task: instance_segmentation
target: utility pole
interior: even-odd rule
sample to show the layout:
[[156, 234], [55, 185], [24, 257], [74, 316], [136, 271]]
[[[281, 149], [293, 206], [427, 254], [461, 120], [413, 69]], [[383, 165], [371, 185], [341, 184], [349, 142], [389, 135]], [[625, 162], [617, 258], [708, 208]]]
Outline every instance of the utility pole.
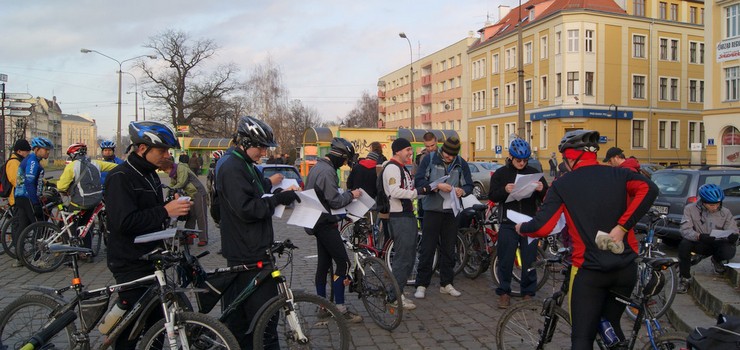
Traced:
[[524, 71], [523, 67], [524, 61], [523, 56], [524, 56], [522, 39], [522, 25], [521, 0], [520, 0], [518, 9], [519, 17], [517, 25], [517, 36], [518, 34], [517, 47], [518, 81], [517, 83], [518, 87], [518, 126], [517, 130], [518, 136], [528, 142], [532, 141], [526, 138], [525, 129], [525, 115], [524, 82]]

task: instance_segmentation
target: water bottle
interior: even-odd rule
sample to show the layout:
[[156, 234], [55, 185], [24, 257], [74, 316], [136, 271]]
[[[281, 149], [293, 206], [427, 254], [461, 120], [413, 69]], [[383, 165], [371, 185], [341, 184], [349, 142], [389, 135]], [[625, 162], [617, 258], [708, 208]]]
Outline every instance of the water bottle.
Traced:
[[107, 335], [119, 321], [127, 311], [119, 307], [118, 303], [116, 303], [105, 317], [103, 321], [99, 326], [98, 329], [102, 334]]
[[616, 334], [612, 326], [608, 320], [602, 317], [599, 325], [599, 332], [603, 341], [605, 345], [609, 347], [619, 342], [619, 339]]

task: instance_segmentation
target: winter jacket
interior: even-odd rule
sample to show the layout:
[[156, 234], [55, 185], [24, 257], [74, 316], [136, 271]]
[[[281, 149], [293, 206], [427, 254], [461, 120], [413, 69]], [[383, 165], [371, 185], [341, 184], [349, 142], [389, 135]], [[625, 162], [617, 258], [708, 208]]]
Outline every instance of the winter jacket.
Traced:
[[[125, 161], [115, 156], [113, 158], [109, 160], [107, 159], [103, 159], [104, 162], [108, 162], [113, 163], [117, 165], [121, 164]], [[101, 184], [105, 185], [105, 180], [108, 173], [108, 171], [102, 171], [101, 174]]]
[[[471, 194], [473, 188], [473, 184], [469, 166], [465, 160], [457, 155], [449, 165], [443, 163], [441, 149], [436, 152], [430, 154], [429, 156], [423, 157], [415, 174], [415, 188], [423, 188], [429, 186], [430, 183], [446, 175], [451, 175], [445, 182], [455, 187], [463, 188], [465, 195]], [[424, 211], [447, 212], [452, 212], [452, 209], [443, 209], [443, 202], [448, 193], [436, 191], [426, 194], [422, 201]]]
[[[57, 183], [57, 189], [61, 192], [67, 192], [75, 180], [79, 178], [80, 168], [80, 160], [75, 160], [66, 165]], [[117, 167], [117, 164], [111, 162], [96, 160], [90, 160], [90, 163], [97, 168], [100, 173], [106, 172], [106, 173]]]
[[35, 153], [32, 152], [22, 160], [18, 168], [16, 185], [14, 194], [15, 198], [20, 197], [28, 198], [33, 205], [39, 205], [43, 187], [44, 169], [41, 165], [39, 160]]
[[377, 175], [376, 168], [377, 162], [369, 159], [364, 159], [353, 167], [347, 179], [347, 189], [355, 189], [362, 188], [367, 192], [370, 197], [375, 198], [377, 191], [376, 183], [377, 179]]
[[15, 203], [14, 193], [17, 182], [18, 176], [18, 169], [24, 157], [16, 153], [12, 153], [7, 162], [5, 170], [6, 172], [6, 176], [9, 182], [13, 187], [10, 194], [8, 198], [9, 205], [13, 206]]
[[639, 172], [640, 170], [640, 165], [636, 158], [628, 158], [618, 166], [621, 168], [625, 168], [635, 172]]
[[512, 223], [506, 216], [506, 210], [513, 210], [529, 216], [533, 216], [542, 202], [548, 189], [547, 181], [543, 177], [539, 179], [544, 185], [542, 191], [534, 191], [530, 197], [522, 199], [518, 201], [505, 202], [509, 195], [505, 188], [507, 184], [515, 183], [517, 175], [535, 174], [539, 172], [534, 168], [528, 165], [519, 171], [510, 161], [507, 161], [505, 166], [498, 169], [491, 175], [490, 186], [488, 197], [489, 200], [499, 204], [499, 207], [503, 209], [499, 211], [504, 223]]
[[104, 198], [110, 231], [108, 242], [108, 268], [114, 274], [134, 271], [149, 272], [154, 270], [152, 263], [138, 259], [143, 255], [150, 252], [160, 245], [160, 241], [134, 244], [134, 239], [138, 236], [162, 230], [167, 226], [168, 214], [165, 208], [161, 183], [159, 177], [156, 173], [157, 166], [153, 165], [137, 154], [132, 152], [124, 163], [111, 170], [106, 178]]
[[194, 173], [187, 167], [174, 164], [172, 170], [169, 175], [171, 179], [170, 187], [174, 189], [183, 189], [186, 195], [194, 198], [198, 192], [205, 193], [205, 188]]
[[325, 224], [338, 222], [339, 218], [335, 215], [331, 215], [331, 209], [337, 209], [345, 207], [352, 202], [353, 197], [350, 191], [339, 192], [339, 181], [336, 170], [329, 160], [325, 157], [317, 160], [317, 162], [310, 171], [307, 177], [305, 185], [305, 190], [314, 189], [318, 198], [329, 213], [322, 213], [316, 225], [317, 226]]
[[390, 213], [408, 213], [413, 215], [413, 204], [411, 200], [417, 198], [418, 195], [423, 193], [423, 191], [417, 191], [414, 187], [413, 180], [409, 172], [403, 164], [398, 163], [394, 158], [389, 161], [395, 163], [386, 165], [383, 174], [383, 185], [385, 193], [389, 196], [390, 208]]
[[728, 230], [734, 233], [738, 233], [738, 228], [733, 216], [729, 209], [722, 207], [717, 211], [712, 213], [705, 209], [701, 201], [692, 204], [686, 205], [684, 209], [682, 221], [680, 227], [680, 231], [683, 238], [692, 241], [699, 241], [699, 234], [710, 234], [712, 230]]

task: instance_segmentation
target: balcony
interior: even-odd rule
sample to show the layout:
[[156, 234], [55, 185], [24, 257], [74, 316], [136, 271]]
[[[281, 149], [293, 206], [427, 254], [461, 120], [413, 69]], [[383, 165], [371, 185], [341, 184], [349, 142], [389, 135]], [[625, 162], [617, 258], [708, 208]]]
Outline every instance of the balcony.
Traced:
[[424, 113], [422, 114], [421, 115], [421, 122], [424, 123], [431, 123], [432, 117], [431, 113]]
[[421, 76], [421, 82], [422, 86], [431, 85], [432, 80], [432, 76], [431, 75]]
[[430, 104], [432, 99], [431, 97], [431, 93], [427, 93], [429, 94], [425, 94], [421, 95], [421, 103], [424, 104]]
[[384, 106], [378, 106], [378, 112], [381, 114], [386, 114], [386, 107]]
[[385, 91], [378, 90], [378, 94], [377, 92], [378, 98], [383, 99], [385, 99], [386, 95]]

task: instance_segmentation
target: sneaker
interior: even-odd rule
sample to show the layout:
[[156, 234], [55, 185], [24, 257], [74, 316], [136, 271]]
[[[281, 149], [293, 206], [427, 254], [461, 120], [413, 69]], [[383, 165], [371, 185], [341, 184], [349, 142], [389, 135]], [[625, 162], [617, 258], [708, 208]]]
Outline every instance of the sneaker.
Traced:
[[457, 291], [452, 284], [449, 284], [443, 287], [440, 287], [440, 293], [443, 294], [448, 294], [454, 297], [459, 297], [461, 294], [461, 292]]
[[413, 302], [412, 300], [405, 298], [405, 296], [403, 296], [401, 297], [402, 301], [402, 305], [405, 310], [412, 310], [416, 308], [416, 306]]
[[685, 294], [688, 290], [690, 285], [690, 278], [685, 278], [681, 277], [677, 288], [677, 293], [681, 294]]
[[506, 309], [510, 306], [511, 302], [510, 299], [510, 295], [506, 294], [503, 294], [499, 296], [498, 307], [500, 309]]
[[418, 299], [424, 299], [425, 297], [426, 287], [420, 286], [418, 286], [415, 293], [414, 292], [414, 297]]
[[11, 265], [11, 267], [21, 267], [25, 266], [19, 261], [21, 260], [15, 260]]
[[346, 320], [350, 323], [358, 323], [362, 322], [363, 318], [359, 315], [352, 312], [348, 310], [347, 310], [343, 313], [345, 320]]
[[712, 256], [710, 259], [714, 268], [714, 272], [718, 274], [722, 274], [725, 273], [726, 269], [726, 268], [722, 262], [720, 261], [714, 260], [716, 259]]

